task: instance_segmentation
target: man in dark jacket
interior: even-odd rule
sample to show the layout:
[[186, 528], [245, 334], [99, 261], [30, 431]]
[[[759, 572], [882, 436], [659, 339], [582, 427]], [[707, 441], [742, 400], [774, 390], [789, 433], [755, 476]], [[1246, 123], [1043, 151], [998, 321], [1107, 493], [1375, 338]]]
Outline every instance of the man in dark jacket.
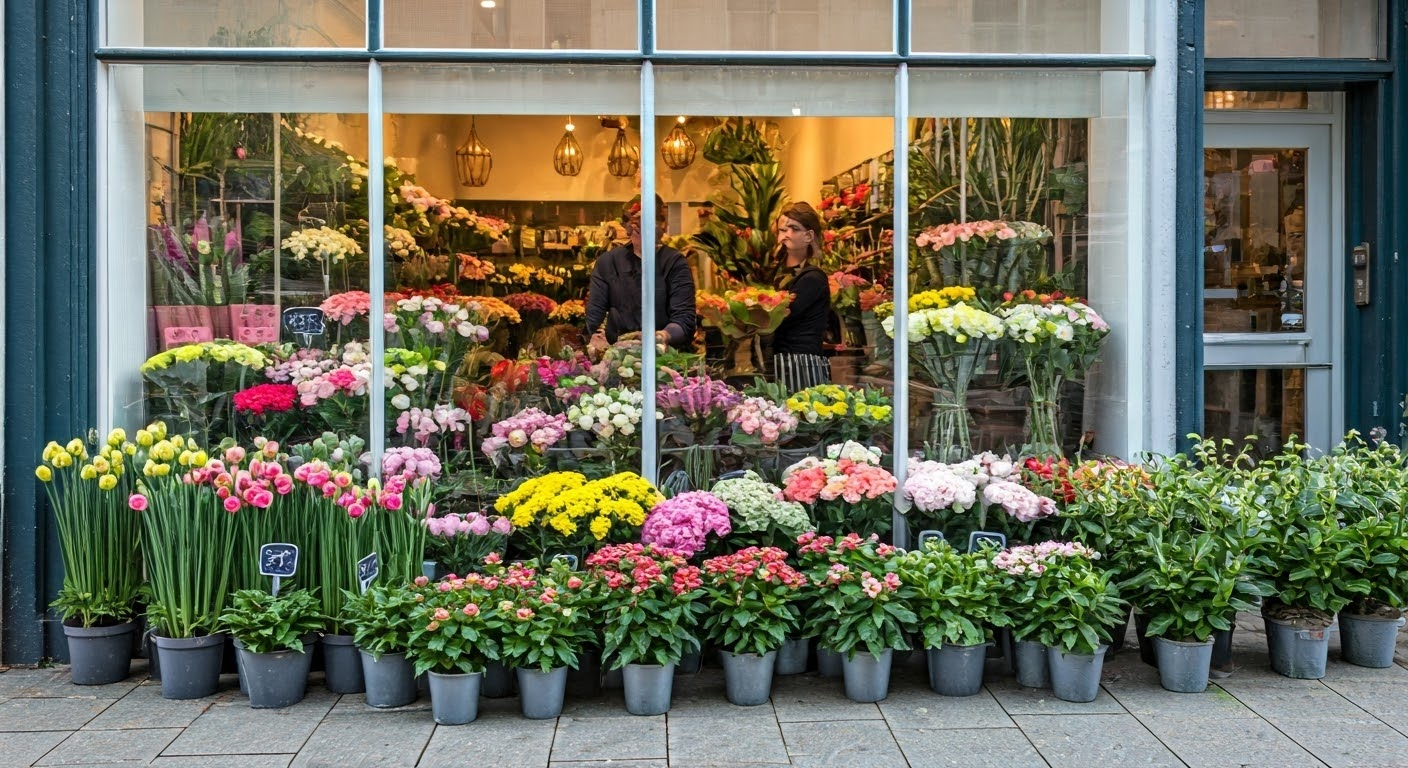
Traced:
[[[600, 344], [599, 330], [605, 321], [604, 340], [612, 344], [623, 334], [641, 330], [642, 302], [641, 293], [642, 245], [640, 200], [638, 196], [625, 207], [623, 216], [631, 242], [612, 249], [599, 256], [593, 267], [586, 309], [586, 333]], [[693, 278], [684, 256], [678, 250], [659, 244], [666, 231], [667, 214], [663, 200], [657, 196], [655, 341], [679, 348], [687, 348], [694, 335], [696, 322], [695, 289]]]

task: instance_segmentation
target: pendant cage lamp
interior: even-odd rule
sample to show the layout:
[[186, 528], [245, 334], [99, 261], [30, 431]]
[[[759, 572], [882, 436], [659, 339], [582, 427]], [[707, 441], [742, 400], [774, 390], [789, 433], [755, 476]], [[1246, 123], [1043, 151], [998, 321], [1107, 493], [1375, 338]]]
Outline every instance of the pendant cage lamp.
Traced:
[[618, 132], [608, 156], [608, 170], [611, 175], [618, 177], [629, 177], [634, 175], [639, 167], [639, 149], [629, 143], [624, 127], [618, 127]]
[[570, 117], [563, 135], [553, 153], [553, 167], [558, 174], [564, 176], [577, 176], [581, 171], [584, 158], [582, 148], [575, 138], [573, 132], [575, 128]]
[[488, 183], [493, 164], [492, 152], [482, 142], [477, 135], [475, 120], [472, 118], [470, 133], [466, 141], [455, 153], [459, 183], [468, 187], [482, 187]]
[[670, 168], [674, 170], [681, 170], [691, 165], [695, 159], [697, 151], [697, 146], [684, 129], [685, 117], [680, 115], [676, 124], [668, 134], [662, 144], [661, 151], [664, 162]]

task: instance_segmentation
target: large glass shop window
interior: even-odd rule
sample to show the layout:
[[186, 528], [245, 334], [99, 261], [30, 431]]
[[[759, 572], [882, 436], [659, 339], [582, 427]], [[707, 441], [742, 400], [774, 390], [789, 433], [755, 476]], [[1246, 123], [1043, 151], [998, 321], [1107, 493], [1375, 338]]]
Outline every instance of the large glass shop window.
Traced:
[[130, 428], [158, 418], [210, 447], [229, 437], [247, 443], [258, 436], [281, 442], [312, 439], [329, 430], [343, 435], [342, 454], [360, 456], [368, 434], [369, 327], [365, 308], [354, 319], [350, 302], [329, 305], [335, 296], [365, 296], [368, 283], [368, 177], [365, 68], [360, 67], [119, 65], [110, 67], [110, 108], [106, 125], [105, 172], [112, 181], [104, 204], [109, 257], [102, 266], [107, 309], [100, 329], [99, 362], [111, 385], [101, 405], [103, 420]]
[[387, 47], [500, 49], [603, 50], [637, 50], [639, 45], [638, 0], [384, 0], [384, 43]]
[[656, 0], [658, 47], [663, 50], [733, 51], [893, 51], [893, 0]]
[[[909, 400], [909, 451], [929, 461], [949, 465], [976, 460], [986, 473], [995, 462], [1008, 469], [1012, 459], [1125, 453], [1135, 428], [1126, 411], [1126, 384], [1136, 364], [1130, 346], [1134, 261], [1130, 256], [1130, 208], [1139, 195], [1126, 170], [1126, 119], [1101, 110], [1128, 84], [1124, 73], [958, 73], [920, 70], [912, 72], [908, 153], [910, 270], [908, 307], [886, 304], [875, 309], [886, 332], [907, 337], [909, 379], [896, 385]], [[954, 527], [919, 499], [908, 515], [915, 526]], [[916, 473], [937, 468], [910, 464]]]
[[106, 21], [107, 45], [136, 47], [257, 48], [363, 48], [366, 44], [366, 0], [104, 0], [107, 8]]
[[1031, 53], [1071, 54], [1086, 53], [1138, 53], [1142, 49], [1144, 2], [1109, 2], [1105, 0], [912, 0], [911, 49], [916, 52]]

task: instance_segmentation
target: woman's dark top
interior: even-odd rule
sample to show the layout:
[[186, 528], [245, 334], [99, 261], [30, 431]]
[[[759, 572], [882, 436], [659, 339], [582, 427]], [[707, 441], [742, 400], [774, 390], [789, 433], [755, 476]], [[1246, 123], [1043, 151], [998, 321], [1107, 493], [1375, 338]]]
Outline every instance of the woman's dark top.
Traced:
[[[642, 301], [641, 296], [641, 275], [642, 261], [628, 243], [603, 253], [595, 262], [591, 277], [585, 319], [587, 336], [595, 333], [605, 320], [605, 334], [609, 342], [615, 343], [620, 335], [641, 330]], [[657, 264], [655, 320], [656, 330], [668, 330], [670, 347], [682, 347], [693, 338], [696, 324], [695, 288], [692, 274], [683, 255], [673, 248], [662, 246], [657, 251]]]
[[775, 354], [794, 353], [822, 355], [822, 339], [826, 329], [830, 308], [830, 291], [828, 277], [820, 268], [807, 264], [795, 269], [784, 268], [777, 287], [781, 290], [791, 291], [794, 295], [788, 316], [781, 323], [774, 334], [772, 347]]

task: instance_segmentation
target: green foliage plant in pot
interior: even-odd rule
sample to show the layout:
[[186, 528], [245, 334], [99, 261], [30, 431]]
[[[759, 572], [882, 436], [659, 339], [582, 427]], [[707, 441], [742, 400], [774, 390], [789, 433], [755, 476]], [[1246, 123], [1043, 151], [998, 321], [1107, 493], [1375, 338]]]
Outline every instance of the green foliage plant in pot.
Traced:
[[368, 706], [381, 708], [402, 706], [416, 700], [417, 692], [413, 666], [406, 654], [415, 625], [415, 613], [425, 596], [408, 585], [374, 585], [361, 594], [346, 592], [342, 614], [347, 625], [352, 628], [354, 641], [361, 658]]
[[709, 559], [703, 562], [704, 596], [702, 600], [706, 610], [704, 629], [709, 639], [721, 648], [725, 674], [726, 694], [730, 702], [739, 706], [755, 706], [768, 702], [778, 651], [799, 626], [800, 616], [797, 599], [808, 580], [786, 563], [787, 553], [781, 549], [749, 547], [735, 553]]
[[603, 653], [613, 668], [623, 668], [627, 711], [640, 715], [662, 714], [669, 709], [674, 667], [687, 652], [700, 649], [696, 634], [701, 610], [702, 582], [699, 568], [688, 564], [683, 556], [673, 551], [639, 543], [607, 546], [587, 557], [590, 578], [602, 592], [598, 611], [603, 625]]
[[[1102, 567], [1117, 584], [1137, 568], [1131, 561], [1130, 544], [1140, 540], [1151, 522], [1147, 510], [1153, 496], [1150, 474], [1142, 465], [1107, 460], [1081, 462], [1069, 472], [1070, 488], [1059, 516], [1053, 520], [1059, 525], [1059, 540], [1076, 542], [1102, 554]], [[1128, 625], [1126, 618], [1118, 621], [1112, 636], [1112, 650], [1118, 649]]]
[[491, 596], [498, 604], [489, 625], [489, 637], [499, 643], [501, 661], [516, 669], [522, 714], [529, 719], [551, 719], [561, 714], [569, 670], [578, 666], [583, 649], [592, 641], [591, 618], [581, 603], [587, 582], [560, 559], [552, 560], [546, 568], [540, 568], [535, 560], [504, 566], [496, 555], [486, 559], [484, 583], [493, 587]]
[[64, 582], [51, 607], [60, 610], [71, 659], [71, 680], [78, 685], [110, 684], [126, 678], [130, 672], [132, 617], [142, 584], [140, 552], [141, 517], [128, 504], [137, 469], [129, 462], [137, 449], [121, 429], [112, 431], [104, 442], [75, 438], [63, 446], [50, 441], [34, 474], [43, 486], [57, 527], [64, 568]]
[[987, 552], [960, 553], [944, 540], [931, 541], [920, 550], [908, 552], [900, 558], [900, 579], [914, 589], [912, 605], [928, 656], [930, 686], [936, 693], [949, 696], [971, 696], [981, 691], [987, 644], [993, 628], [1003, 626], [1009, 621], [1002, 603], [1002, 579]]
[[882, 701], [887, 695], [893, 651], [910, 649], [908, 635], [917, 630], [917, 618], [911, 607], [914, 589], [903, 582], [899, 573], [900, 553], [896, 548], [880, 542], [874, 534], [866, 538], [850, 533], [831, 542], [827, 537], [816, 537], [802, 544], [802, 548], [824, 547], [831, 561], [822, 574], [810, 574], [821, 590], [813, 612], [821, 628], [819, 643], [841, 655], [847, 697], [858, 702]]
[[221, 625], [233, 639], [249, 694], [250, 706], [254, 708], [279, 708], [291, 706], [304, 698], [312, 656], [311, 647], [325, 622], [315, 590], [292, 590], [276, 596], [257, 588], [232, 592], [228, 607], [220, 618]]
[[464, 724], [476, 720], [482, 675], [488, 663], [499, 659], [499, 645], [491, 629], [497, 610], [490, 587], [494, 582], [472, 572], [465, 577], [432, 582], [423, 575], [415, 579], [415, 593], [423, 598], [412, 611], [412, 627], [408, 635], [406, 652], [416, 674], [428, 674], [433, 716], [437, 724], [448, 725]]

